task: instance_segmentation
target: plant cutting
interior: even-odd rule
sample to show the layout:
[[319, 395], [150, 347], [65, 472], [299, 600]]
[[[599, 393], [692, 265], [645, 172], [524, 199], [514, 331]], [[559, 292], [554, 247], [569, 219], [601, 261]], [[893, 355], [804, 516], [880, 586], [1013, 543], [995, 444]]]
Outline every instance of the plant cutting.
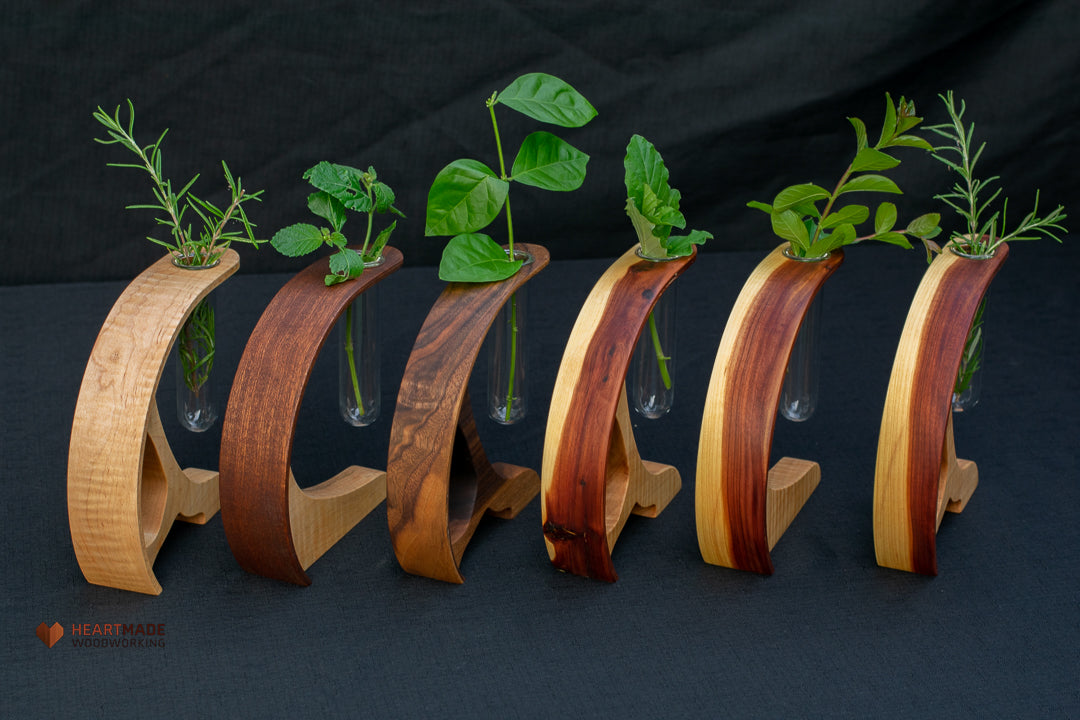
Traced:
[[[628, 144], [624, 161], [624, 181], [627, 191], [626, 211], [636, 232], [639, 244], [638, 254], [648, 260], [659, 262], [692, 254], [694, 245], [699, 245], [712, 238], [711, 233], [695, 229], [684, 235], [671, 235], [673, 228], [685, 229], [687, 221], [679, 209], [681, 193], [669, 185], [669, 174], [662, 157], [653, 144], [643, 137], [635, 134]], [[674, 286], [664, 294], [648, 317], [648, 338], [640, 338], [634, 353], [634, 366], [631, 373], [635, 410], [648, 418], [657, 418], [670, 410], [672, 399], [672, 380], [669, 365], [674, 342]], [[659, 329], [656, 316], [659, 311], [666, 320]], [[662, 343], [661, 327], [669, 337]], [[649, 361], [650, 346], [655, 361]]]
[[[795, 184], [781, 190], [770, 204], [751, 200], [747, 205], [768, 213], [774, 234], [790, 243], [784, 254], [797, 261], [823, 260], [833, 250], [867, 241], [877, 241], [912, 248], [909, 238], [921, 240], [926, 245], [928, 257], [932, 251], [929, 241], [940, 233], [938, 213], [920, 215], [901, 229], [896, 229], [897, 209], [892, 202], [881, 202], [873, 212], [873, 230], [861, 235], [855, 228], [870, 218], [870, 206], [856, 203], [842, 204], [849, 193], [868, 193], [903, 194], [897, 183], [881, 174], [898, 166], [901, 161], [887, 151], [906, 147], [932, 151], [930, 143], [911, 132], [923, 121], [916, 113], [914, 102], [901, 97], [896, 104], [887, 92], [885, 116], [877, 142], [871, 148], [864, 122], [857, 117], [848, 117], [857, 138], [855, 155], [831, 191], [812, 183]], [[816, 339], [821, 302], [819, 298], [811, 304], [792, 350], [781, 398], [781, 413], [791, 421], [804, 421], [812, 415], [816, 401]]]
[[[1008, 198], [1003, 198], [1000, 210], [994, 210], [994, 204], [1001, 194], [1002, 188], [998, 187], [985, 197], [999, 176], [980, 179], [975, 175], [975, 167], [985, 148], [985, 142], [974, 148], [974, 122], [966, 126], [963, 118], [967, 105], [962, 99], [957, 109], [952, 90], [940, 96], [949, 117], [949, 122], [927, 128], [946, 140], [947, 144], [934, 148], [934, 157], [959, 176], [950, 191], [935, 196], [955, 211], [963, 221], [961, 228], [951, 232], [943, 246], [965, 256], [980, 259], [990, 258], [999, 246], [1010, 241], [1027, 241], [1047, 237], [1061, 242], [1059, 234], [1068, 232], [1061, 222], [1067, 218], [1061, 204], [1045, 215], [1038, 215], [1039, 193], [1037, 189], [1032, 210], [1011, 230], [1007, 229]], [[986, 300], [984, 296], [978, 308], [967, 338], [954, 388], [953, 407], [956, 411], [971, 409], [978, 401], [978, 392], [974, 381], [981, 366], [984, 347], [983, 322]]]
[[[306, 255], [325, 245], [335, 250], [329, 259], [329, 272], [323, 279], [327, 287], [361, 277], [365, 267], [380, 264], [382, 252], [396, 226], [396, 219], [381, 230], [372, 242], [375, 214], [392, 213], [404, 219], [404, 214], [394, 206], [395, 196], [391, 188], [379, 180], [375, 169], [369, 166], [368, 171], [323, 161], [305, 171], [302, 177], [317, 189], [307, 199], [309, 211], [330, 223], [330, 227], [320, 227], [307, 223], [296, 223], [280, 230], [271, 238], [271, 245], [282, 254], [291, 258]], [[343, 322], [340, 407], [344, 419], [354, 425], [367, 425], [376, 418], [378, 397], [378, 357], [376, 353], [374, 295], [364, 294], [347, 307]], [[367, 215], [365, 235], [359, 250], [349, 247], [342, 231], [347, 219], [347, 209]], [[357, 345], [360, 349], [362, 373], [357, 372]], [[360, 373], [366, 380], [362, 389]], [[364, 395], [370, 398], [365, 407]]]
[[[200, 175], [195, 175], [177, 193], [162, 171], [161, 144], [168, 130], [163, 131], [156, 141], [144, 147], [133, 138], [135, 113], [133, 103], [129, 98], [127, 126], [121, 123], [119, 105], [111, 116], [99, 106], [92, 116], [106, 129], [109, 139], [95, 138], [96, 142], [107, 145], [118, 144], [137, 155], [137, 163], [108, 163], [109, 166], [134, 168], [146, 172], [150, 177], [156, 203], [129, 205], [126, 209], [149, 209], [157, 212], [156, 222], [169, 228], [169, 240], [148, 236], [148, 240], [167, 249], [177, 266], [195, 269], [215, 266], [233, 241], [259, 245], [243, 205], [252, 200], [259, 201], [263, 191], [247, 192], [239, 177], [234, 178], [226, 163], [221, 161], [225, 179], [230, 191], [230, 202], [222, 208], [189, 192]], [[198, 432], [210, 428], [217, 416], [211, 401], [209, 383], [215, 355], [215, 314], [209, 295], [194, 310], [181, 329], [177, 343], [179, 361], [177, 365], [182, 387], [178, 387], [178, 417], [187, 429]], [[190, 223], [184, 224], [184, 215], [189, 211], [197, 217], [203, 226], [196, 235]]]
[[[477, 283], [500, 281], [512, 276], [529, 259], [516, 254], [509, 191], [512, 182], [564, 193], [579, 188], [584, 180], [589, 156], [550, 132], [535, 131], [524, 138], [508, 175], [495, 109], [500, 104], [538, 121], [562, 127], [582, 127], [598, 114], [588, 100], [562, 79], [543, 73], [528, 73], [517, 78], [502, 91], [493, 93], [485, 102], [492, 122], [499, 172], [480, 161], [466, 158], [453, 161], [437, 173], [428, 194], [425, 228], [425, 236], [452, 236], [443, 251], [438, 274], [443, 281]], [[504, 399], [499, 382], [494, 393], [489, 390], [489, 415], [506, 425], [524, 417], [524, 396], [520, 385], [518, 355], [520, 317], [523, 300], [519, 291], [508, 302], [506, 344], [509, 367]], [[482, 231], [506, 208], [507, 245], [505, 249]], [[504, 323], [500, 318], [495, 329], [498, 336]]]

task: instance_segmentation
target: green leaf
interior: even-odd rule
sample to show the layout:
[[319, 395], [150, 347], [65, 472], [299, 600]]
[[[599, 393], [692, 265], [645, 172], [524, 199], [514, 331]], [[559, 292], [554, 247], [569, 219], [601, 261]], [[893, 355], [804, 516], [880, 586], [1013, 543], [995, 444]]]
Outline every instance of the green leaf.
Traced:
[[885, 233], [891, 230], [895, 225], [897, 214], [896, 206], [892, 203], [886, 202], [882, 202], [879, 206], [875, 214], [874, 227], [877, 234]]
[[439, 279], [450, 282], [489, 282], [503, 280], [513, 275], [523, 265], [521, 260], [511, 261], [505, 250], [491, 239], [488, 235], [480, 233], [471, 233], [454, 236], [447, 244], [443, 252], [439, 268]]
[[580, 187], [584, 180], [589, 156], [552, 134], [544, 131], [536, 131], [527, 136], [521, 145], [512, 167], [512, 179], [523, 184], [553, 191], [571, 191]]
[[773, 210], [773, 206], [757, 201], [751, 201], [747, 203], [747, 206], [751, 208], [758, 209], [766, 213], [771, 215]]
[[319, 191], [309, 195], [307, 202], [309, 210], [316, 215], [328, 220], [335, 231], [340, 231], [347, 219], [345, 209], [341, 202], [325, 191]]
[[936, 213], [929, 213], [918, 217], [909, 223], [907, 228], [907, 232], [920, 238], [927, 238], [935, 236], [940, 230], [939, 226], [940, 218], [940, 214]]
[[912, 135], [902, 135], [893, 139], [889, 144], [891, 146], [898, 146], [919, 148], [928, 151], [933, 151], [933, 146], [927, 141], [920, 137]]
[[349, 196], [342, 201], [344, 206], [359, 213], [367, 213], [371, 211], [373, 206], [372, 199], [365, 193]]
[[899, 188], [892, 180], [880, 175], [865, 175], [854, 178], [843, 185], [837, 193], [837, 196], [850, 192], [864, 191], [881, 192], [897, 194], [903, 194]]
[[857, 172], [887, 170], [900, 164], [900, 161], [878, 150], [871, 148], [865, 148], [858, 152], [852, 163], [851, 172]]
[[655, 225], [639, 211], [633, 199], [628, 197], [626, 204], [626, 212], [631, 221], [637, 235], [641, 251], [646, 257], [659, 258], [667, 257], [667, 253], [659, 238], [654, 233]]
[[686, 223], [685, 218], [681, 212], [669, 205], [663, 204], [650, 186], [644, 184], [641, 211], [644, 216], [652, 222], [658, 225], [664, 225], [684, 228]]
[[881, 134], [878, 142], [876, 148], [884, 147], [889, 140], [896, 134], [896, 128], [897, 120], [896, 109], [889, 93], [886, 93], [886, 113], [882, 128]]
[[367, 254], [364, 260], [369, 262], [377, 260], [380, 256], [389, 239], [391, 234], [396, 227], [396, 219], [378, 234], [374, 243], [369, 249]]
[[780, 212], [774, 212], [771, 216], [772, 227], [775, 234], [801, 248], [805, 249], [810, 241], [807, 229], [799, 216], [791, 210]]
[[874, 240], [884, 242], [891, 244], [897, 245], [906, 249], [911, 249], [911, 245], [907, 238], [903, 234], [896, 232], [887, 232], [880, 234], [876, 234], [871, 238]]
[[330, 286], [342, 282], [360, 277], [364, 270], [364, 263], [358, 252], [350, 248], [344, 247], [329, 257], [329, 267], [332, 274], [324, 276], [324, 282], [326, 286]]
[[450, 235], [474, 232], [486, 226], [496, 218], [506, 200], [509, 184], [495, 175], [493, 171], [481, 162], [469, 159], [460, 159], [449, 164], [438, 173], [429, 191], [426, 214], [425, 236]]
[[344, 235], [338, 232], [332, 232], [327, 236], [324, 232], [324, 241], [332, 247], [339, 249], [343, 248], [347, 245], [347, 241]]
[[279, 252], [288, 257], [296, 257], [308, 254], [316, 250], [323, 244], [324, 238], [323, 232], [318, 228], [312, 225], [304, 223], [298, 223], [279, 230], [271, 239], [271, 245]]
[[362, 172], [352, 167], [334, 164], [323, 161], [305, 171], [302, 178], [307, 180], [318, 189], [329, 193], [342, 200], [356, 193], [364, 193], [361, 181]]
[[849, 223], [855, 225], [862, 223], [869, 217], [869, 208], [862, 205], [847, 205], [830, 213], [821, 223], [821, 228], [826, 229], [845, 223]]
[[856, 133], [857, 145], [857, 152], [867, 148], [868, 143], [867, 138], [867, 134], [865, 125], [861, 119], [854, 117], [847, 118], [854, 128]]
[[624, 182], [627, 192], [627, 197], [633, 199], [639, 209], [644, 209], [644, 186], [648, 186], [656, 196], [659, 203], [678, 209], [680, 196], [677, 191], [673, 191], [668, 183], [669, 174], [662, 157], [653, 144], [643, 137], [635, 133], [629, 141], [624, 158]]
[[519, 77], [496, 96], [496, 102], [501, 103], [536, 120], [565, 127], [582, 127], [598, 114], [587, 99], [564, 81], [554, 76], [542, 73], [531, 73]]
[[667, 241], [667, 255], [670, 257], [681, 257], [690, 255], [692, 252], [692, 246], [704, 244], [708, 240], [713, 238], [712, 234], [708, 232], [699, 230], [691, 230], [688, 235], [670, 236]]
[[811, 246], [807, 249], [806, 257], [820, 257], [835, 249], [852, 243], [856, 239], [856, 235], [853, 225], [846, 223], [838, 226], [828, 235], [819, 236], [818, 240]]
[[829, 191], [819, 186], [812, 184], [800, 184], [788, 187], [780, 191], [774, 199], [772, 206], [774, 213], [783, 212], [790, 209], [794, 206], [806, 203], [812, 203], [818, 200], [831, 197]]
[[376, 212], [383, 213], [390, 211], [395, 200], [395, 194], [389, 186], [381, 182], [373, 182], [372, 189], [375, 198], [374, 203]]

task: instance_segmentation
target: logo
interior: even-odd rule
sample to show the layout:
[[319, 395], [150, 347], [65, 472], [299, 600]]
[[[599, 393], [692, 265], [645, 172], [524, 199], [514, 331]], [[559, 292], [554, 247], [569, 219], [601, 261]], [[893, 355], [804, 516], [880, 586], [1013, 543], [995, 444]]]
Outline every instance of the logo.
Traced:
[[64, 634], [63, 628], [59, 622], [54, 622], [51, 627], [42, 622], [36, 629], [36, 636], [50, 649], [61, 639]]

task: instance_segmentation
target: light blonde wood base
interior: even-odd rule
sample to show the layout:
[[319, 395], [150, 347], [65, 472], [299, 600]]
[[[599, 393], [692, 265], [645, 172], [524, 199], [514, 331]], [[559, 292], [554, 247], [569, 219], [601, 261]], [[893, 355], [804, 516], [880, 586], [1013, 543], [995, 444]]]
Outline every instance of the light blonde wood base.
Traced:
[[799, 262], [783, 256], [784, 244], [768, 255], [748, 278], [729, 317], [716, 357], [705, 404], [699, 443], [695, 496], [695, 511], [699, 550], [707, 563], [766, 574], [774, 572], [770, 552], [820, 482], [820, 467], [811, 461], [783, 458], [770, 470], [768, 466], [777, 411], [787, 363], [800, 326], [814, 296], [843, 259], [841, 250], [817, 262]]
[[561, 570], [588, 577], [612, 581], [617, 579], [610, 554], [631, 513], [655, 518], [681, 489], [681, 479], [675, 467], [641, 460], [632, 431], [625, 382], [632, 352], [653, 307], [666, 287], [696, 259], [696, 255], [663, 262], [651, 262], [636, 256], [636, 247], [629, 250], [608, 269], [593, 288], [576, 320], [560, 366], [547, 423], [542, 469], [543, 527], [546, 547], [552, 563]]
[[931, 263], [917, 290], [902, 332], [885, 401], [876, 463], [873, 517], [875, 552], [879, 566], [931, 575], [937, 575], [936, 534], [945, 512], [960, 512], [965, 508], [979, 481], [976, 463], [956, 458], [951, 406], [952, 392], [967, 335], [981, 299], [1009, 252], [1004, 244], [991, 259], [973, 260], [945, 251]]
[[238, 269], [238, 255], [229, 249], [215, 268], [195, 270], [177, 268], [166, 255], [137, 277], [120, 296], [107, 317], [91, 353], [76, 406], [68, 458], [68, 517], [75, 553], [84, 576], [90, 583], [156, 595], [163, 591], [151, 568], [175, 519], [203, 524], [219, 510], [217, 472], [195, 469], [180, 470], [165, 437], [154, 397], [169, 353], [183, 323], [201, 299]]

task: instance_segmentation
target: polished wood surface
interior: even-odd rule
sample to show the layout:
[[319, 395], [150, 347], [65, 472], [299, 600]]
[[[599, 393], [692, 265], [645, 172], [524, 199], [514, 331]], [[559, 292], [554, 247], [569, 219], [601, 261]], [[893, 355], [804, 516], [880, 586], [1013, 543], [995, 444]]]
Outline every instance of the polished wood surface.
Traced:
[[542, 466], [543, 530], [549, 557], [557, 568], [571, 573], [612, 582], [617, 579], [610, 553], [631, 512], [655, 518], [682, 487], [676, 468], [641, 460], [633, 435], [626, 395], [625, 381], [634, 347], [651, 311], [666, 287], [696, 259], [696, 254], [663, 262], [648, 261], [638, 257], [634, 246], [609, 267], [592, 290], [580, 312], [563, 355], [549, 411]]
[[78, 396], [69, 449], [67, 485], [69, 526], [76, 555], [85, 579], [94, 584], [157, 595], [163, 591], [151, 567], [175, 519], [204, 524], [218, 509], [218, 473], [196, 469], [180, 470], [163, 432], [155, 396], [168, 355], [186, 318], [201, 300], [239, 268], [239, 257], [229, 249], [215, 267], [196, 270], [176, 267], [170, 255], [161, 258], [131, 282], [111, 309], [93, 347]]
[[309, 585], [306, 569], [385, 498], [385, 472], [352, 466], [318, 485], [301, 489], [292, 475], [291, 458], [301, 401], [318, 355], [337, 322], [354, 299], [398, 269], [404, 260], [399, 250], [388, 246], [383, 250], [383, 264], [366, 269], [359, 279], [326, 287], [323, 278], [329, 272], [328, 259], [321, 258], [291, 279], [273, 298], [259, 320], [245, 348], [234, 379], [223, 426], [220, 465], [220, 487], [222, 519], [229, 546], [240, 565], [250, 572], [300, 585]]
[[706, 563], [767, 574], [774, 572], [770, 551], [821, 479], [817, 463], [783, 458], [771, 471], [768, 466], [781, 390], [788, 361], [797, 333], [816, 293], [844, 259], [839, 249], [822, 261], [799, 262], [783, 256], [785, 244], [772, 251], [751, 274], [736, 301], [725, 328], [711, 375], [700, 434], [695, 493], [695, 511], [699, 548]]
[[965, 507], [979, 480], [974, 462], [956, 459], [952, 420], [952, 393], [969, 329], [988, 286], [1008, 255], [1008, 245], [1001, 245], [993, 257], [985, 260], [967, 259], [946, 250], [930, 264], [916, 292], [903, 329], [890, 380], [882, 420], [876, 463], [873, 514], [874, 539], [877, 562], [881, 566], [931, 575], [937, 575], [936, 534], [945, 510], [958, 512]]
[[520, 287], [549, 263], [549, 252], [541, 246], [518, 243], [515, 249], [529, 253], [534, 259], [506, 281], [491, 283], [449, 283], [436, 301], [420, 331], [404, 372], [393, 421], [387, 469], [387, 511], [391, 540], [399, 565], [408, 572], [454, 583], [464, 582], [459, 567], [462, 555], [481, 518], [487, 513], [508, 519], [522, 510], [539, 491], [539, 478], [534, 470], [488, 461], [478, 435], [467, 391], [468, 382], [483, 340], [501, 308]]

